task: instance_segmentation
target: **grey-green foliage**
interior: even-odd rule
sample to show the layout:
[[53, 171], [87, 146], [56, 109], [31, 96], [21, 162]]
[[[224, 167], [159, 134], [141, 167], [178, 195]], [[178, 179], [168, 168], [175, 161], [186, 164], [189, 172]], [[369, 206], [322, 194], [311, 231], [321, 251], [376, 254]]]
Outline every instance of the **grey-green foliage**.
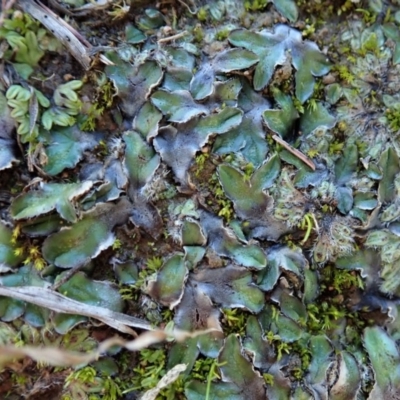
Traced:
[[[370, 154], [353, 130], [330, 133], [337, 120], [320, 97], [300, 106], [312, 97], [316, 78], [330, 71], [330, 64], [315, 43], [303, 40], [300, 32], [286, 25], [277, 25], [272, 31], [232, 30], [225, 47], [215, 55], [210, 49], [203, 57], [184, 36], [169, 46], [149, 35], [165, 23], [163, 15], [155, 8], [136, 18], [141, 31], [129, 24], [125, 31], [128, 46], [107, 55], [114, 64], [106, 66], [106, 75], [114, 82], [122, 113], [130, 127], [116, 140], [107, 139], [107, 154], [83, 161], [80, 183], [44, 183], [39, 190], [31, 189], [12, 200], [11, 217], [21, 222], [24, 235], [47, 236], [40, 251], [50, 265], [65, 269], [82, 267], [115, 242], [114, 226], [132, 221], [139, 246], [133, 253], [124, 247], [113, 261], [119, 282], [132, 285], [141, 279], [141, 244], [151, 246], [146, 235], [156, 238], [154, 251], [172, 250], [156, 275], [150, 276], [142, 288], [155, 302], [175, 310], [173, 321], [178, 329], [195, 330], [214, 328], [212, 333], [170, 346], [168, 366], [184, 361], [190, 371], [198, 356], [213, 357], [220, 377], [210, 384], [192, 379], [184, 388], [188, 399], [219, 398], [242, 399], [279, 399], [330, 398], [337, 400], [352, 398], [360, 394], [361, 368], [358, 361], [366, 354], [356, 342], [360, 320], [341, 317], [334, 329], [328, 329], [326, 303], [350, 315], [337, 293], [340, 289], [320, 286], [324, 266], [335, 261], [341, 273], [360, 269], [368, 288], [379, 282], [381, 292], [398, 294], [398, 220], [399, 164], [396, 148], [380, 146]], [[99, 140], [100, 135], [90, 139], [75, 128], [57, 129], [44, 136], [48, 160], [43, 170], [54, 177], [67, 168], [73, 168]], [[399, 361], [393, 342], [384, 331], [364, 330], [364, 343], [377, 376], [374, 393], [387, 393], [397, 371], [384, 375], [381, 364]], [[110, 284], [98, 284], [80, 272], [59, 289], [80, 301], [121, 310], [121, 297]], [[12, 242], [11, 231], [1, 224], [2, 272], [20, 265], [22, 258], [14, 254], [17, 245]], [[73, 82], [57, 89], [51, 109], [70, 108], [75, 115], [79, 104]], [[244, 343], [233, 334], [225, 338], [223, 325], [229, 325], [229, 313], [220, 309], [247, 311]], [[0, 315], [8, 321], [25, 314], [39, 326], [47, 315], [25, 311], [25, 305], [19, 302], [1, 302]], [[203, 149], [208, 169], [218, 171], [215, 179], [196, 186], [190, 168], [198, 152]], [[376, 229], [367, 235], [366, 244], [379, 252], [362, 250], [349, 256], [356, 246], [350, 214]], [[218, 199], [232, 200], [237, 218], [228, 226], [213, 214]], [[166, 180], [171, 187], [176, 180], [182, 193], [197, 193], [190, 201], [179, 194], [166, 204], [159, 195], [159, 183]], [[268, 140], [271, 132], [286, 139], [290, 150], [297, 149], [315, 161], [315, 171], [296, 156]], [[295, 90], [272, 79], [277, 66], [295, 67]], [[327, 91], [328, 103], [346, 102], [355, 92], [338, 84]], [[58, 332], [65, 332], [85, 318], [57, 315], [53, 321]], [[373, 52], [383, 36], [372, 30], [365, 33], [357, 48], [371, 54], [366, 45], [371, 40]], [[9, 99], [24, 101], [21, 110], [25, 113], [34, 93], [39, 103], [40, 94], [21, 86], [21, 93]], [[273, 1], [277, 9], [293, 21], [297, 18], [293, 1]], [[217, 22], [227, 13], [226, 2], [220, 1], [212, 6], [211, 17]], [[1, 283], [20, 284], [29, 272], [22, 267], [17, 274], [10, 273]], [[320, 306], [320, 289], [325, 303], [319, 308], [320, 316], [308, 310]], [[318, 335], [307, 330], [310, 321], [319, 326]], [[378, 356], [373, 350], [380, 339], [385, 346]], [[41, 124], [53, 129], [46, 110]], [[44, 285], [43, 279], [32, 274], [32, 283]], [[358, 96], [357, 111], [365, 111]], [[28, 121], [31, 129], [40, 114]], [[357, 332], [351, 340], [347, 328]], [[395, 31], [385, 34], [396, 41]], [[172, 170], [166, 178], [165, 164]], [[258, 372], [264, 372], [267, 385]], [[368, 85], [360, 86], [362, 94]], [[5, 112], [3, 123], [9, 122]]]
[[47, 135], [47, 145], [45, 149], [47, 161], [43, 168], [45, 172], [51, 176], [56, 176], [65, 169], [70, 168], [74, 168], [77, 163], [82, 159], [85, 150], [93, 149], [98, 142], [98, 140], [92, 135], [81, 131], [76, 124], [70, 127], [54, 127], [49, 135]]
[[183, 191], [190, 187], [190, 183], [188, 175], [188, 170], [193, 160], [195, 155], [207, 142], [210, 135], [223, 133], [239, 125], [242, 118], [242, 111], [238, 109], [230, 107], [226, 107], [220, 113], [211, 115], [197, 119], [193, 119], [187, 123], [177, 124], [176, 127], [169, 125], [160, 129], [158, 134], [154, 140], [155, 149], [159, 152], [163, 161], [172, 168], [176, 178], [182, 185]]
[[112, 230], [116, 225], [124, 223], [127, 219], [131, 211], [132, 205], [126, 198], [121, 198], [117, 204], [108, 203], [104, 204], [99, 204], [95, 208], [84, 214], [83, 218], [70, 227], [66, 227], [46, 238], [42, 249], [44, 258], [49, 262], [61, 268], [72, 268], [84, 265], [99, 254], [103, 250], [111, 246], [115, 239]]
[[314, 77], [324, 75], [330, 70], [330, 64], [326, 57], [313, 42], [303, 41], [301, 33], [285, 25], [279, 25], [275, 27], [274, 33], [264, 30], [258, 33], [245, 30], [238, 30], [231, 33], [228, 40], [235, 46], [242, 47], [252, 51], [259, 56], [260, 60], [255, 69], [254, 82], [254, 86], [255, 90], [261, 90], [269, 83], [276, 67], [283, 64], [287, 57], [286, 52], [290, 51], [293, 65], [296, 69], [295, 80], [296, 78], [296, 97], [303, 103], [312, 95], [315, 81]]
[[398, 348], [395, 342], [381, 327], [376, 326], [366, 328], [364, 332], [364, 344], [370, 358], [375, 375], [375, 383], [373, 389], [369, 395], [369, 399], [378, 398], [386, 399], [395, 398], [400, 394], [399, 388], [400, 370], [400, 357]]
[[251, 236], [276, 240], [282, 235], [290, 230], [286, 223], [278, 221], [273, 214], [273, 198], [265, 191], [273, 185], [273, 184], [280, 172], [280, 161], [276, 154], [260, 166], [250, 177], [246, 177], [242, 172], [227, 164], [223, 164], [218, 167], [218, 175], [222, 186], [225, 192], [227, 197], [233, 201], [236, 213], [242, 219], [247, 221], [247, 227], [251, 230]]
[[163, 74], [161, 67], [154, 61], [147, 61], [137, 66], [133, 67], [127, 62], [123, 61], [115, 55], [108, 55], [115, 65], [106, 67], [106, 74], [113, 82], [118, 91], [118, 95], [122, 102], [122, 111], [128, 116], [133, 117], [139, 110], [145, 102], [146, 99], [152, 88], [159, 84], [162, 78]]
[[0, 221], [0, 271], [6, 272], [12, 268], [17, 266], [23, 259], [23, 255], [16, 255], [15, 252], [18, 246], [18, 242], [13, 242], [12, 233], [11, 229], [4, 224], [4, 223]]
[[266, 256], [259, 246], [246, 243], [241, 243], [231, 230], [223, 226], [222, 221], [209, 213], [203, 212], [201, 214], [201, 223], [202, 229], [208, 237], [209, 247], [215, 251], [219, 256], [231, 258], [236, 264], [259, 270], [266, 268]]
[[185, 283], [188, 271], [185, 265], [183, 254], [175, 254], [164, 263], [155, 277], [149, 280], [148, 286], [146, 290], [155, 300], [161, 304], [168, 306], [172, 309], [179, 303], [182, 297]]
[[16, 156], [12, 138], [12, 134], [14, 127], [15, 122], [11, 115], [11, 111], [7, 104], [7, 99], [5, 95], [0, 91], [0, 155], [0, 170], [11, 168], [13, 164], [19, 163]]
[[60, 216], [69, 222], [76, 222], [77, 218], [75, 209], [73, 203], [76, 199], [82, 196], [89, 191], [93, 184], [90, 180], [82, 183], [62, 184], [51, 183], [47, 184], [41, 184], [38, 190], [28, 192], [21, 195], [14, 200], [11, 209], [11, 215], [16, 220], [32, 218], [50, 212], [56, 209]]
[[399, 275], [400, 267], [400, 238], [395, 234], [386, 229], [374, 230], [369, 233], [365, 244], [368, 247], [381, 249], [380, 251], [383, 267], [380, 272], [380, 276], [382, 280], [380, 287], [383, 292], [391, 294], [400, 294], [400, 289], [399, 291], [400, 283]]
[[[260, 375], [254, 371], [251, 364], [242, 354], [241, 345], [237, 337], [231, 333], [227, 338], [218, 358], [218, 362], [223, 365], [219, 367], [221, 372], [222, 382], [212, 383], [209, 395], [213, 398], [227, 398], [237, 400], [243, 400], [249, 398], [257, 400], [265, 399], [265, 393], [264, 382]], [[189, 400], [203, 399], [208, 390], [206, 384], [196, 381], [192, 381], [186, 389], [185, 393]]]
[[267, 110], [263, 112], [263, 118], [268, 128], [279, 135], [284, 138], [292, 132], [295, 122], [299, 119], [300, 128], [303, 135], [307, 136], [317, 129], [329, 129], [333, 128], [336, 122], [335, 117], [331, 115], [321, 102], [317, 102], [313, 105], [308, 105], [302, 115], [300, 116], [294, 105], [293, 100], [290, 95], [282, 93], [279, 89], [274, 89], [274, 99], [279, 107], [278, 109]]
[[262, 116], [264, 111], [270, 108], [270, 102], [262, 95], [254, 91], [247, 80], [241, 79], [242, 88], [238, 97], [238, 107], [243, 110], [244, 114], [241, 123], [236, 127], [217, 137], [214, 142], [213, 151], [219, 154], [235, 153], [240, 152], [244, 157], [247, 160], [257, 167], [265, 160], [268, 150], [268, 145], [265, 139], [265, 133]]
[[[26, 321], [33, 326], [38, 327], [44, 326], [47, 322], [49, 318], [49, 310], [18, 300], [11, 298], [1, 297], [0, 302], [0, 318], [4, 321], [12, 321], [24, 315]], [[20, 268], [12, 274], [0, 276], [0, 284], [8, 287], [23, 286], [33, 286], [44, 287], [48, 285], [49, 279], [43, 279], [33, 265], [27, 265]]]

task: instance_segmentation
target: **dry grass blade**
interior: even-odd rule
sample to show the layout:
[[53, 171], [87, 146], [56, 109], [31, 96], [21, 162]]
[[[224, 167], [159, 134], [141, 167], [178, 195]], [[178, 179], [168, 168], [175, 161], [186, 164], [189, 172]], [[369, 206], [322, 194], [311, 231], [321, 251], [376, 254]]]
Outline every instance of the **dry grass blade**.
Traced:
[[90, 66], [91, 60], [88, 54], [91, 46], [83, 37], [64, 21], [53, 13], [51, 10], [30, 0], [18, 0], [17, 3], [22, 9], [24, 11], [43, 24], [68, 50], [81, 65], [87, 70]]
[[[168, 331], [154, 330], [156, 331], [146, 332], [131, 341], [126, 341], [117, 337], [111, 338], [101, 343], [97, 349], [88, 353], [73, 352], [53, 347], [37, 347], [33, 346], [17, 347], [11, 344], [0, 346], [0, 370], [12, 360], [29, 357], [38, 362], [42, 362], [54, 366], [75, 366], [89, 363], [96, 360], [109, 349], [114, 346], [120, 346], [132, 351], [139, 351], [149, 346], [163, 341], [171, 337], [177, 340], [182, 340], [208, 333], [210, 330], [190, 332], [178, 331]], [[171, 372], [170, 380], [184, 370], [182, 364], [181, 367]], [[167, 380], [167, 384], [173, 381]], [[162, 381], [163, 386], [166, 382]]]
[[0, 286], [0, 295], [24, 301], [43, 307], [47, 308], [53, 311], [69, 314], [76, 314], [97, 319], [121, 332], [130, 334], [136, 337], [136, 334], [130, 327], [138, 328], [148, 330], [153, 330], [153, 328], [147, 321], [124, 314], [100, 307], [85, 304], [69, 298], [55, 291], [45, 288], [32, 286], [18, 287], [8, 287]]
[[155, 400], [157, 397], [160, 391], [178, 379], [180, 374], [186, 370], [188, 364], [178, 364], [168, 371], [158, 383], [156, 387], [147, 391], [140, 400]]
[[305, 155], [298, 150], [294, 148], [289, 144], [277, 135], [273, 134], [272, 137], [275, 141], [281, 145], [287, 150], [298, 158], [311, 168], [314, 172], [316, 168], [314, 162], [311, 160]]

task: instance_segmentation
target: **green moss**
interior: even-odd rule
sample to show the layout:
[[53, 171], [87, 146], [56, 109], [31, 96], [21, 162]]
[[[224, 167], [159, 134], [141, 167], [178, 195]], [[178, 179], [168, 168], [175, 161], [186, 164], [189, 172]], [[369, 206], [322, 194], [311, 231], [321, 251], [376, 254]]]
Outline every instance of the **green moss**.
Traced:
[[103, 378], [98, 376], [96, 371], [92, 366], [87, 366], [73, 372], [66, 378], [64, 392], [62, 396], [62, 400], [70, 400], [80, 398], [88, 398], [89, 400], [102, 398], [104, 400], [118, 400], [122, 395], [122, 391], [120, 387], [119, 380], [108, 376]]
[[[115, 89], [113, 83], [109, 80], [103, 74], [98, 77], [92, 79], [92, 83], [95, 87], [95, 92], [93, 100], [88, 110], [84, 111], [83, 120], [80, 124], [80, 129], [84, 131], [94, 131], [97, 126], [97, 122], [102, 115], [111, 107], [113, 103], [113, 99], [115, 95]], [[91, 78], [90, 77], [86, 79], [90, 82]]]
[[362, 14], [362, 18], [366, 25], [370, 25], [375, 23], [376, 22], [377, 14], [365, 9], [357, 8], [356, 10], [357, 12]]
[[315, 33], [316, 29], [316, 27], [314, 23], [308, 23], [310, 22], [307, 18], [306, 23], [306, 25], [304, 29], [302, 31], [302, 36], [305, 38], [307, 38]]
[[225, 40], [229, 36], [230, 30], [230, 29], [225, 28], [227, 29], [223, 29], [217, 32], [215, 36], [215, 39], [221, 41]]
[[[131, 382], [132, 387], [122, 393], [125, 394], [135, 390], [144, 391], [154, 388], [166, 373], [167, 353], [165, 349], [142, 349], [139, 354], [137, 366], [133, 370], [135, 374]], [[170, 400], [181, 399], [184, 391], [184, 386], [185, 380], [181, 377], [161, 391], [157, 397], [160, 400]]]
[[385, 116], [388, 122], [389, 127], [392, 131], [396, 132], [400, 130], [400, 108], [398, 108], [392, 107], [394, 108], [387, 109], [385, 112]]
[[213, 185], [213, 192], [214, 196], [219, 208], [217, 214], [221, 217], [228, 222], [233, 218], [234, 214], [234, 210], [232, 202], [228, 199], [227, 199], [224, 191], [217, 178], [212, 179]]
[[156, 386], [160, 379], [165, 375], [167, 358], [166, 351], [163, 349], [142, 349], [139, 354], [139, 358], [137, 366], [133, 370], [135, 375], [132, 381], [134, 386], [131, 390], [147, 390], [152, 388]]
[[272, 386], [274, 383], [274, 377], [273, 375], [268, 373], [264, 373], [263, 376], [264, 380], [266, 384]]
[[208, 16], [208, 11], [205, 7], [201, 7], [198, 12], [197, 15], [198, 20], [201, 22], [205, 22], [207, 20]]
[[203, 40], [205, 35], [203, 30], [200, 24], [197, 24], [193, 29], [192, 34], [193, 32], [194, 39], [196, 42], [201, 43]]
[[248, 11], [258, 11], [262, 10], [268, 5], [269, 1], [270, 0], [255, 0], [249, 1], [251, 0], [246, 0], [244, 3], [245, 9]]
[[201, 153], [197, 155], [195, 159], [195, 176], [198, 177], [202, 174], [203, 170], [204, 170], [205, 164], [210, 158], [210, 154], [208, 153]]
[[327, 287], [339, 294], [340, 294], [353, 288], [358, 288], [363, 289], [364, 285], [362, 279], [358, 273], [354, 271], [350, 271], [336, 268], [333, 266], [329, 265], [321, 271], [321, 288], [323, 289]]
[[344, 65], [337, 65], [333, 67], [333, 71], [337, 71], [340, 79], [344, 81], [346, 83], [350, 85], [352, 85], [353, 84], [355, 80], [355, 76], [351, 73], [348, 67]]
[[238, 334], [244, 336], [246, 329], [246, 323], [248, 316], [248, 312], [241, 309], [236, 308], [234, 309], [222, 309], [223, 315], [222, 321], [223, 329], [226, 336], [232, 333]]

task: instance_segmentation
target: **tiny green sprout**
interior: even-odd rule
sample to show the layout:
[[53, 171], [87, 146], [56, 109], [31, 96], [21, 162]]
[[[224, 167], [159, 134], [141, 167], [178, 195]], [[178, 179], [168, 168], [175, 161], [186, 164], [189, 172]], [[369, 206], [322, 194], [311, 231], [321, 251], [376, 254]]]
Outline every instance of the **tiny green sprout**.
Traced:
[[271, 307], [272, 311], [272, 315], [271, 317], [273, 321], [277, 321], [279, 317], [280, 313], [280, 311], [277, 307], [273, 306]]
[[123, 5], [117, 4], [115, 4], [115, 8], [114, 8], [110, 11], [107, 12], [107, 14], [111, 16], [113, 21], [117, 21], [122, 20], [126, 17], [129, 11], [129, 6], [127, 6], [125, 2], [124, 0]]
[[375, 32], [369, 35], [367, 40], [365, 40], [362, 44], [360, 51], [359, 50], [360, 55], [364, 56], [369, 52], [370, 52], [376, 55], [379, 55], [379, 49], [378, 38]]
[[304, 114], [305, 110], [303, 105], [300, 100], [295, 97], [293, 97], [292, 100], [293, 100], [293, 104], [296, 109], [300, 114]]
[[388, 122], [389, 127], [393, 132], [397, 132], [400, 128], [400, 108], [398, 107], [392, 107], [394, 108], [387, 109], [385, 113], [386, 118]]
[[203, 40], [205, 36], [204, 32], [201, 26], [201, 24], [196, 24], [196, 26], [194, 27], [192, 32], [195, 40], [196, 42], [201, 43]]
[[303, 339], [301, 339], [292, 343], [292, 351], [298, 353], [300, 357], [301, 363], [301, 369], [303, 374], [305, 374], [309, 366], [312, 357], [311, 352], [307, 345], [306, 341]]
[[307, 104], [307, 108], [312, 111], [316, 111], [317, 107], [317, 103], [316, 99], [312, 98], [310, 99], [309, 99]]
[[300, 380], [304, 377], [305, 373], [302, 368], [298, 367], [294, 367], [292, 370], [292, 374], [293, 376], [296, 380]]
[[103, 380], [102, 397], [103, 400], [116, 400], [121, 398], [122, 396], [122, 391], [118, 383], [118, 380], [113, 378], [109, 376], [106, 377], [101, 379]]
[[319, 155], [319, 151], [316, 149], [313, 148], [309, 149], [306, 153], [308, 157], [313, 158]]
[[64, 387], [64, 393], [62, 397], [62, 400], [82, 398], [94, 399], [98, 399], [100, 394], [102, 399], [111, 400], [117, 400], [122, 394], [122, 392], [117, 381], [110, 377], [101, 378], [97, 376], [96, 370], [93, 367], [87, 366], [71, 373], [66, 379]]
[[19, 237], [21, 233], [21, 226], [20, 224], [16, 224], [13, 229], [12, 232], [11, 240], [11, 244], [15, 245], [16, 244]]
[[115, 250], [120, 249], [122, 247], [122, 243], [120, 239], [115, 239], [113, 245], [112, 244], [112, 249]]
[[166, 308], [161, 312], [162, 318], [164, 323], [168, 323], [167, 324], [173, 320], [174, 316], [174, 311], [168, 308]]
[[220, 367], [226, 364], [228, 362], [218, 363], [217, 364], [216, 359], [211, 365], [209, 373], [207, 379], [207, 386], [206, 391], [205, 400], [209, 400], [210, 396], [211, 386], [212, 380], [216, 379], [220, 379], [220, 377], [216, 371], [214, 370], [218, 367]]
[[139, 362], [137, 367], [133, 369], [135, 374], [133, 381], [135, 387], [131, 390], [136, 390], [143, 389], [147, 390], [151, 388], [156, 386], [159, 381], [165, 374], [165, 366], [167, 358], [164, 350], [158, 349], [144, 349], [140, 351]]
[[319, 228], [318, 223], [314, 214], [312, 213], [306, 213], [299, 225], [297, 226], [301, 229], [306, 229], [306, 231], [305, 235], [303, 239], [300, 243], [300, 245], [304, 245], [306, 243], [310, 236], [312, 230], [314, 226], [314, 228], [317, 232], [318, 234]]
[[127, 287], [123, 287], [119, 289], [119, 293], [120, 293], [122, 299], [126, 301], [133, 300], [134, 298], [133, 289], [136, 287], [134, 286], [131, 286]]
[[333, 68], [338, 72], [338, 73], [341, 80], [342, 80], [348, 84], [351, 85], [354, 83], [355, 77], [350, 71], [347, 66], [343, 65], [338, 65]]
[[161, 267], [163, 263], [163, 262], [162, 258], [154, 256], [154, 257], [151, 258], [147, 260], [147, 264], [146, 265], [148, 270], [152, 272], [153, 273], [158, 271]]
[[[330, 144], [329, 149], [328, 148], [329, 155], [339, 154], [343, 149], [344, 145], [344, 142], [342, 142], [334, 141], [334, 142]], [[339, 129], [344, 128], [344, 126], [338, 126]], [[340, 125], [340, 124], [341, 123], [337, 124]]]
[[268, 373], [264, 373], [263, 376], [263, 378], [266, 384], [272, 386], [274, 383], [274, 377], [273, 375]]
[[337, 12], [337, 16], [338, 14], [339, 16], [343, 13], [348, 12], [346, 11], [352, 10], [350, 9], [354, 6], [354, 2], [353, 4], [352, 0], [347, 0], [338, 8]]
[[108, 80], [105, 74], [101, 73], [100, 75], [96, 76], [93, 83], [96, 87], [96, 92], [93, 97], [95, 97], [90, 107], [85, 113], [86, 114], [83, 118], [83, 122], [81, 122], [80, 127], [83, 131], [94, 131], [96, 128], [97, 121], [104, 113], [108, 109], [112, 106], [114, 99], [115, 93], [115, 89], [112, 81]]
[[362, 14], [363, 18], [363, 20], [367, 25], [374, 24], [376, 20], [377, 16], [378, 15], [368, 10], [367, 10], [359, 8], [358, 9], [354, 10]]
[[284, 353], [289, 354], [290, 352], [290, 347], [288, 343], [282, 341], [280, 335], [276, 334], [275, 334], [271, 331], [269, 331], [265, 336], [266, 340], [271, 344], [272, 344], [276, 347], [277, 353], [277, 358], [279, 361], [282, 357]]
[[[315, 33], [316, 28], [314, 23], [308, 24], [306, 23], [306, 25], [304, 29], [302, 30], [302, 34], [303, 38], [306, 38], [310, 36]], [[308, 20], [305, 21], [307, 22]]]
[[[195, 362], [190, 375], [191, 377], [192, 378], [204, 381], [208, 378], [212, 366], [216, 361], [217, 360], [210, 358], [198, 358]], [[214, 378], [219, 378], [219, 375]]]
[[271, 344], [272, 344], [276, 341], [280, 341], [281, 339], [281, 337], [280, 336], [276, 334], [271, 331], [268, 331], [265, 336], [266, 340]]
[[201, 7], [198, 12], [197, 15], [197, 17], [200, 22], [204, 22], [206, 21], [208, 16], [208, 12], [206, 8], [207, 7]]
[[28, 255], [26, 258], [23, 262], [24, 266], [32, 263], [36, 269], [36, 270], [40, 271], [44, 269], [44, 268], [47, 264], [43, 257], [42, 258], [41, 252], [38, 246], [33, 245], [28, 247], [27, 251]]
[[324, 283], [341, 295], [345, 291], [354, 288], [358, 288], [363, 289], [364, 285], [363, 281], [360, 275], [355, 271], [350, 271], [337, 268], [333, 266], [328, 266], [322, 270], [322, 278]]
[[237, 309], [222, 309], [223, 315], [223, 322], [225, 326], [224, 332], [227, 334], [231, 333], [235, 333], [240, 335], [244, 335], [246, 328], [247, 313], [245, 311], [235, 308]]
[[[218, 207], [218, 213], [217, 211], [218, 216], [222, 217], [226, 222], [230, 222], [234, 214], [233, 203], [227, 198], [218, 178], [216, 174], [214, 173], [208, 182], [210, 190], [213, 194]], [[210, 204], [214, 204], [211, 201]]]
[[254, 165], [250, 162], [245, 165], [243, 169], [245, 180], [250, 180], [251, 177], [254, 171]]
[[269, 1], [270, 0], [255, 0], [249, 1], [251, 0], [246, 0], [244, 3], [244, 4], [246, 11], [256, 11], [263, 10], [267, 5]]
[[108, 147], [106, 142], [104, 140], [100, 140], [98, 146], [96, 147], [97, 153], [98, 155], [102, 157], [106, 157], [109, 153]]
[[319, 317], [318, 319], [316, 315], [319, 313], [319, 308], [314, 304], [308, 304], [307, 306], [308, 318], [309, 328], [314, 329], [317, 325], [318, 327], [320, 322]]
[[277, 359], [278, 361], [282, 359], [283, 353], [290, 354], [290, 347], [288, 343], [282, 342], [277, 345], [277, 350], [278, 354], [277, 355]]
[[18, 247], [20, 248], [16, 248], [14, 251], [14, 255], [17, 256], [22, 256], [24, 253], [25, 249], [22, 247]]
[[83, 383], [93, 383], [95, 379], [96, 375], [96, 370], [92, 367], [88, 366], [81, 369], [79, 369], [71, 373], [66, 379], [65, 384], [65, 388], [66, 388], [71, 385], [73, 381], [80, 381]]
[[120, 290], [127, 299], [131, 299], [135, 298], [134, 292], [138, 289], [142, 288], [146, 282], [149, 276], [153, 275], [155, 273], [160, 269], [163, 264], [162, 258], [154, 256], [154, 257], [148, 259], [146, 263], [146, 268], [142, 269], [139, 273], [138, 279], [132, 286], [131, 284], [129, 288], [121, 289]]
[[208, 153], [200, 153], [200, 154], [196, 156], [195, 160], [196, 168], [195, 176], [198, 177], [200, 176], [204, 168], [206, 161], [209, 160], [210, 156], [210, 154]]
[[83, 122], [80, 125], [80, 129], [83, 131], [88, 131], [86, 132], [94, 131], [96, 128], [96, 120], [102, 115], [104, 111], [104, 107], [99, 107], [95, 104], [90, 107], [87, 113], [87, 115]]
[[11, 378], [13, 383], [18, 386], [22, 386], [26, 385], [29, 381], [28, 377], [25, 375], [18, 373], [12, 373]]
[[218, 31], [215, 36], [215, 39], [219, 41], [224, 41], [229, 36], [230, 30], [231, 29], [223, 29], [219, 31]]

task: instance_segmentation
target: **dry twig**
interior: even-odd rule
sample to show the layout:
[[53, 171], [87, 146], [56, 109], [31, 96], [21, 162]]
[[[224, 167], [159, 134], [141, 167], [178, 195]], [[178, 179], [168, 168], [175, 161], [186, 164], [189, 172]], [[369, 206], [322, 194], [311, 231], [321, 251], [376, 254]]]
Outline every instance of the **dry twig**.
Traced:
[[301, 152], [293, 147], [277, 135], [275, 134], [271, 136], [275, 141], [281, 145], [287, 150], [298, 158], [311, 168], [314, 172], [316, 168], [314, 162]]

